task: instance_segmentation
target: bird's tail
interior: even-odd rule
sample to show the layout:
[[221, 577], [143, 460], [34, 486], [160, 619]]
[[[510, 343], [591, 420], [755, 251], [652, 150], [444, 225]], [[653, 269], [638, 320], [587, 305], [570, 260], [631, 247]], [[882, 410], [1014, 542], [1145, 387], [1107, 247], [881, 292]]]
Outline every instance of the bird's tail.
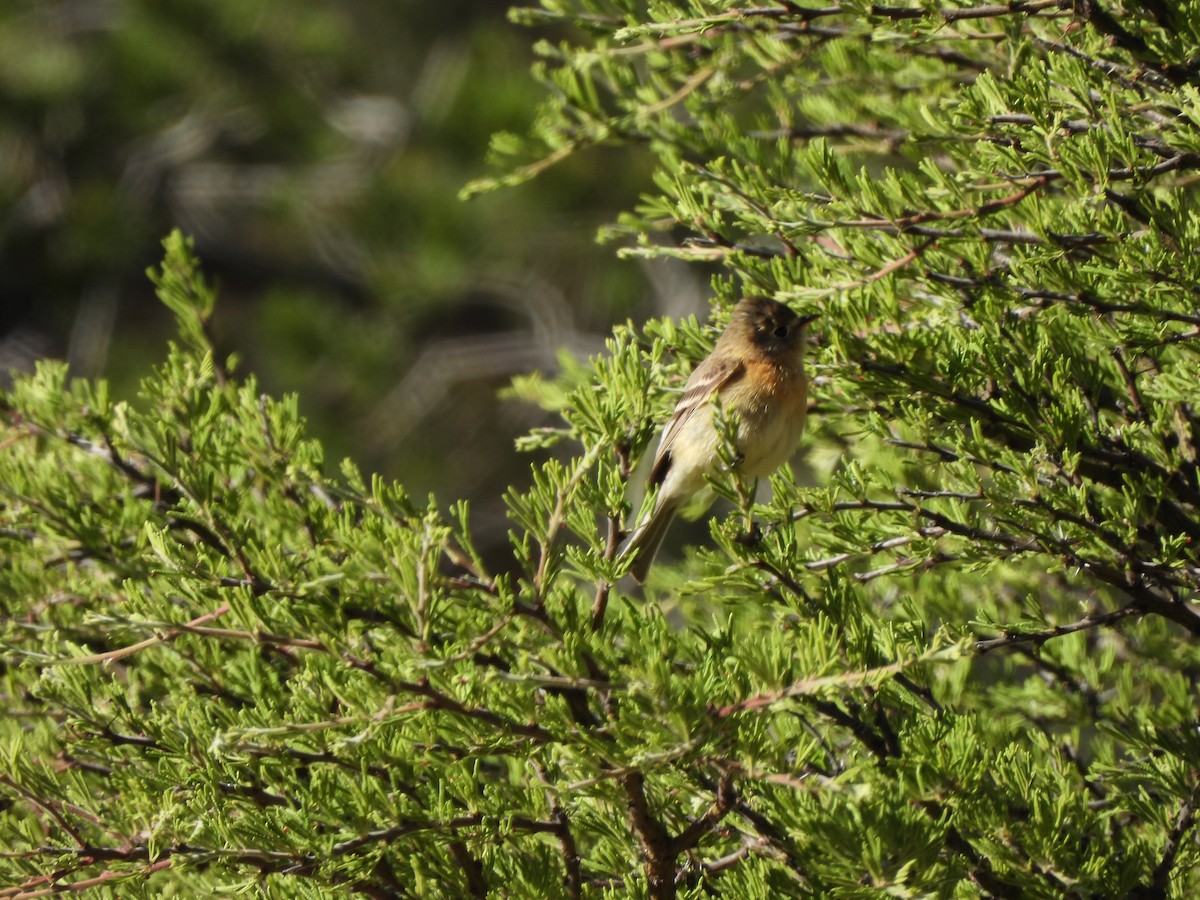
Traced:
[[633, 563], [629, 572], [639, 584], [644, 582], [658, 550], [677, 511], [677, 504], [667, 503], [655, 508], [634, 531], [626, 542], [620, 554], [621, 558], [632, 557]]

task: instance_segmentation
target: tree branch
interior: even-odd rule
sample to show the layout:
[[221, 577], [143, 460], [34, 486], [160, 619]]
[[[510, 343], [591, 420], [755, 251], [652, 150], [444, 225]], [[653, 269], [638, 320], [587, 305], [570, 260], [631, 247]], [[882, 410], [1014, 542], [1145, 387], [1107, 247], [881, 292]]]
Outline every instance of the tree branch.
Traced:
[[[1192, 828], [1195, 821], [1195, 801], [1200, 787], [1193, 787], [1185, 800], [1181, 804], [1172, 827], [1165, 842], [1162, 857], [1151, 876], [1149, 883], [1133, 891], [1130, 896], [1139, 900], [1166, 897], [1169, 893], [1171, 874], [1185, 835]], [[1196, 779], [1197, 773], [1192, 771], [1192, 778]]]
[[723, 819], [737, 801], [732, 769], [724, 772], [717, 787], [714, 803], [706, 813], [669, 842], [669, 852], [673, 857], [692, 849]]
[[1058, 625], [1044, 631], [1034, 632], [1019, 632], [1007, 630], [1002, 637], [980, 640], [974, 645], [977, 652], [983, 654], [999, 648], [1021, 644], [1033, 644], [1040, 646], [1052, 639], [1077, 632], [1107, 626], [1129, 617], [1140, 617], [1146, 614], [1146, 610], [1134, 603], [1116, 610], [1105, 613], [1088, 615], [1075, 622], [1065, 625]]
[[1168, 61], [1156, 55], [1142, 37], [1129, 31], [1114, 17], [1105, 10], [1097, 0], [1074, 0], [1073, 6], [1077, 14], [1094, 27], [1098, 31], [1111, 37], [1116, 45], [1125, 50], [1132, 56], [1168, 78], [1172, 82], [1177, 85], [1187, 85], [1195, 76], [1198, 67], [1193, 63], [1183, 65]]
[[644, 775], [638, 770], [631, 770], [620, 778], [626, 796], [629, 815], [633, 828], [641, 843], [646, 870], [647, 892], [651, 900], [672, 900], [676, 896], [674, 856], [671, 851], [672, 841], [662, 823], [651, 814], [645, 791]]

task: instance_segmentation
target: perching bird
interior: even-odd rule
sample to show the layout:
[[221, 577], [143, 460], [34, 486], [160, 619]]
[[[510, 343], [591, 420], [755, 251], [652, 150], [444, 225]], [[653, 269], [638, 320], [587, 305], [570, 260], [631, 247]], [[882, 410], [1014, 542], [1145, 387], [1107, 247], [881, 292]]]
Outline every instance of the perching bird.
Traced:
[[800, 316], [781, 303], [761, 295], [741, 299], [710, 355], [698, 365], [685, 384], [684, 392], [662, 434], [649, 477], [648, 489], [658, 488], [653, 508], [633, 532], [621, 552], [621, 557], [634, 557], [630, 572], [639, 583], [643, 582], [674, 516], [720, 467], [720, 441], [710, 401], [716, 393], [724, 409], [736, 416], [737, 471], [752, 478], [770, 474], [791, 456], [803, 432], [807, 411], [807, 380], [803, 366], [806, 327], [818, 314]]

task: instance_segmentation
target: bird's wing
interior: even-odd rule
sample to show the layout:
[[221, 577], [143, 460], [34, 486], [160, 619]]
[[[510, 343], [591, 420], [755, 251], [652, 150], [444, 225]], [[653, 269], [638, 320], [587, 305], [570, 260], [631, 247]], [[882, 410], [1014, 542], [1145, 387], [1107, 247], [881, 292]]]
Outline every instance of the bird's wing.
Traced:
[[683, 427], [695, 414], [705, 415], [707, 407], [713, 395], [743, 375], [746, 368], [741, 361], [733, 359], [715, 359], [710, 357], [702, 362], [693, 372], [685, 384], [684, 391], [661, 437], [649, 478], [649, 486], [661, 485], [670, 467], [672, 446]]

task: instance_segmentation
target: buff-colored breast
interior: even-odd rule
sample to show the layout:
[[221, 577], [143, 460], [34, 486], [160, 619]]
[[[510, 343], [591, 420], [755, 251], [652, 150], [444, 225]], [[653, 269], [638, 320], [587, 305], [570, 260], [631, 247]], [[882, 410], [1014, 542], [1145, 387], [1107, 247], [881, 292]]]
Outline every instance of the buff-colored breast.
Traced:
[[753, 384], [754, 394], [743, 398], [747, 402], [735, 404], [743, 411], [738, 437], [738, 447], [742, 460], [739, 468], [746, 476], [759, 477], [768, 475], [789, 459], [802, 437], [807, 413], [807, 380], [801, 368], [780, 366], [765, 362], [755, 362], [755, 377], [744, 379], [741, 384], [748, 391]]

